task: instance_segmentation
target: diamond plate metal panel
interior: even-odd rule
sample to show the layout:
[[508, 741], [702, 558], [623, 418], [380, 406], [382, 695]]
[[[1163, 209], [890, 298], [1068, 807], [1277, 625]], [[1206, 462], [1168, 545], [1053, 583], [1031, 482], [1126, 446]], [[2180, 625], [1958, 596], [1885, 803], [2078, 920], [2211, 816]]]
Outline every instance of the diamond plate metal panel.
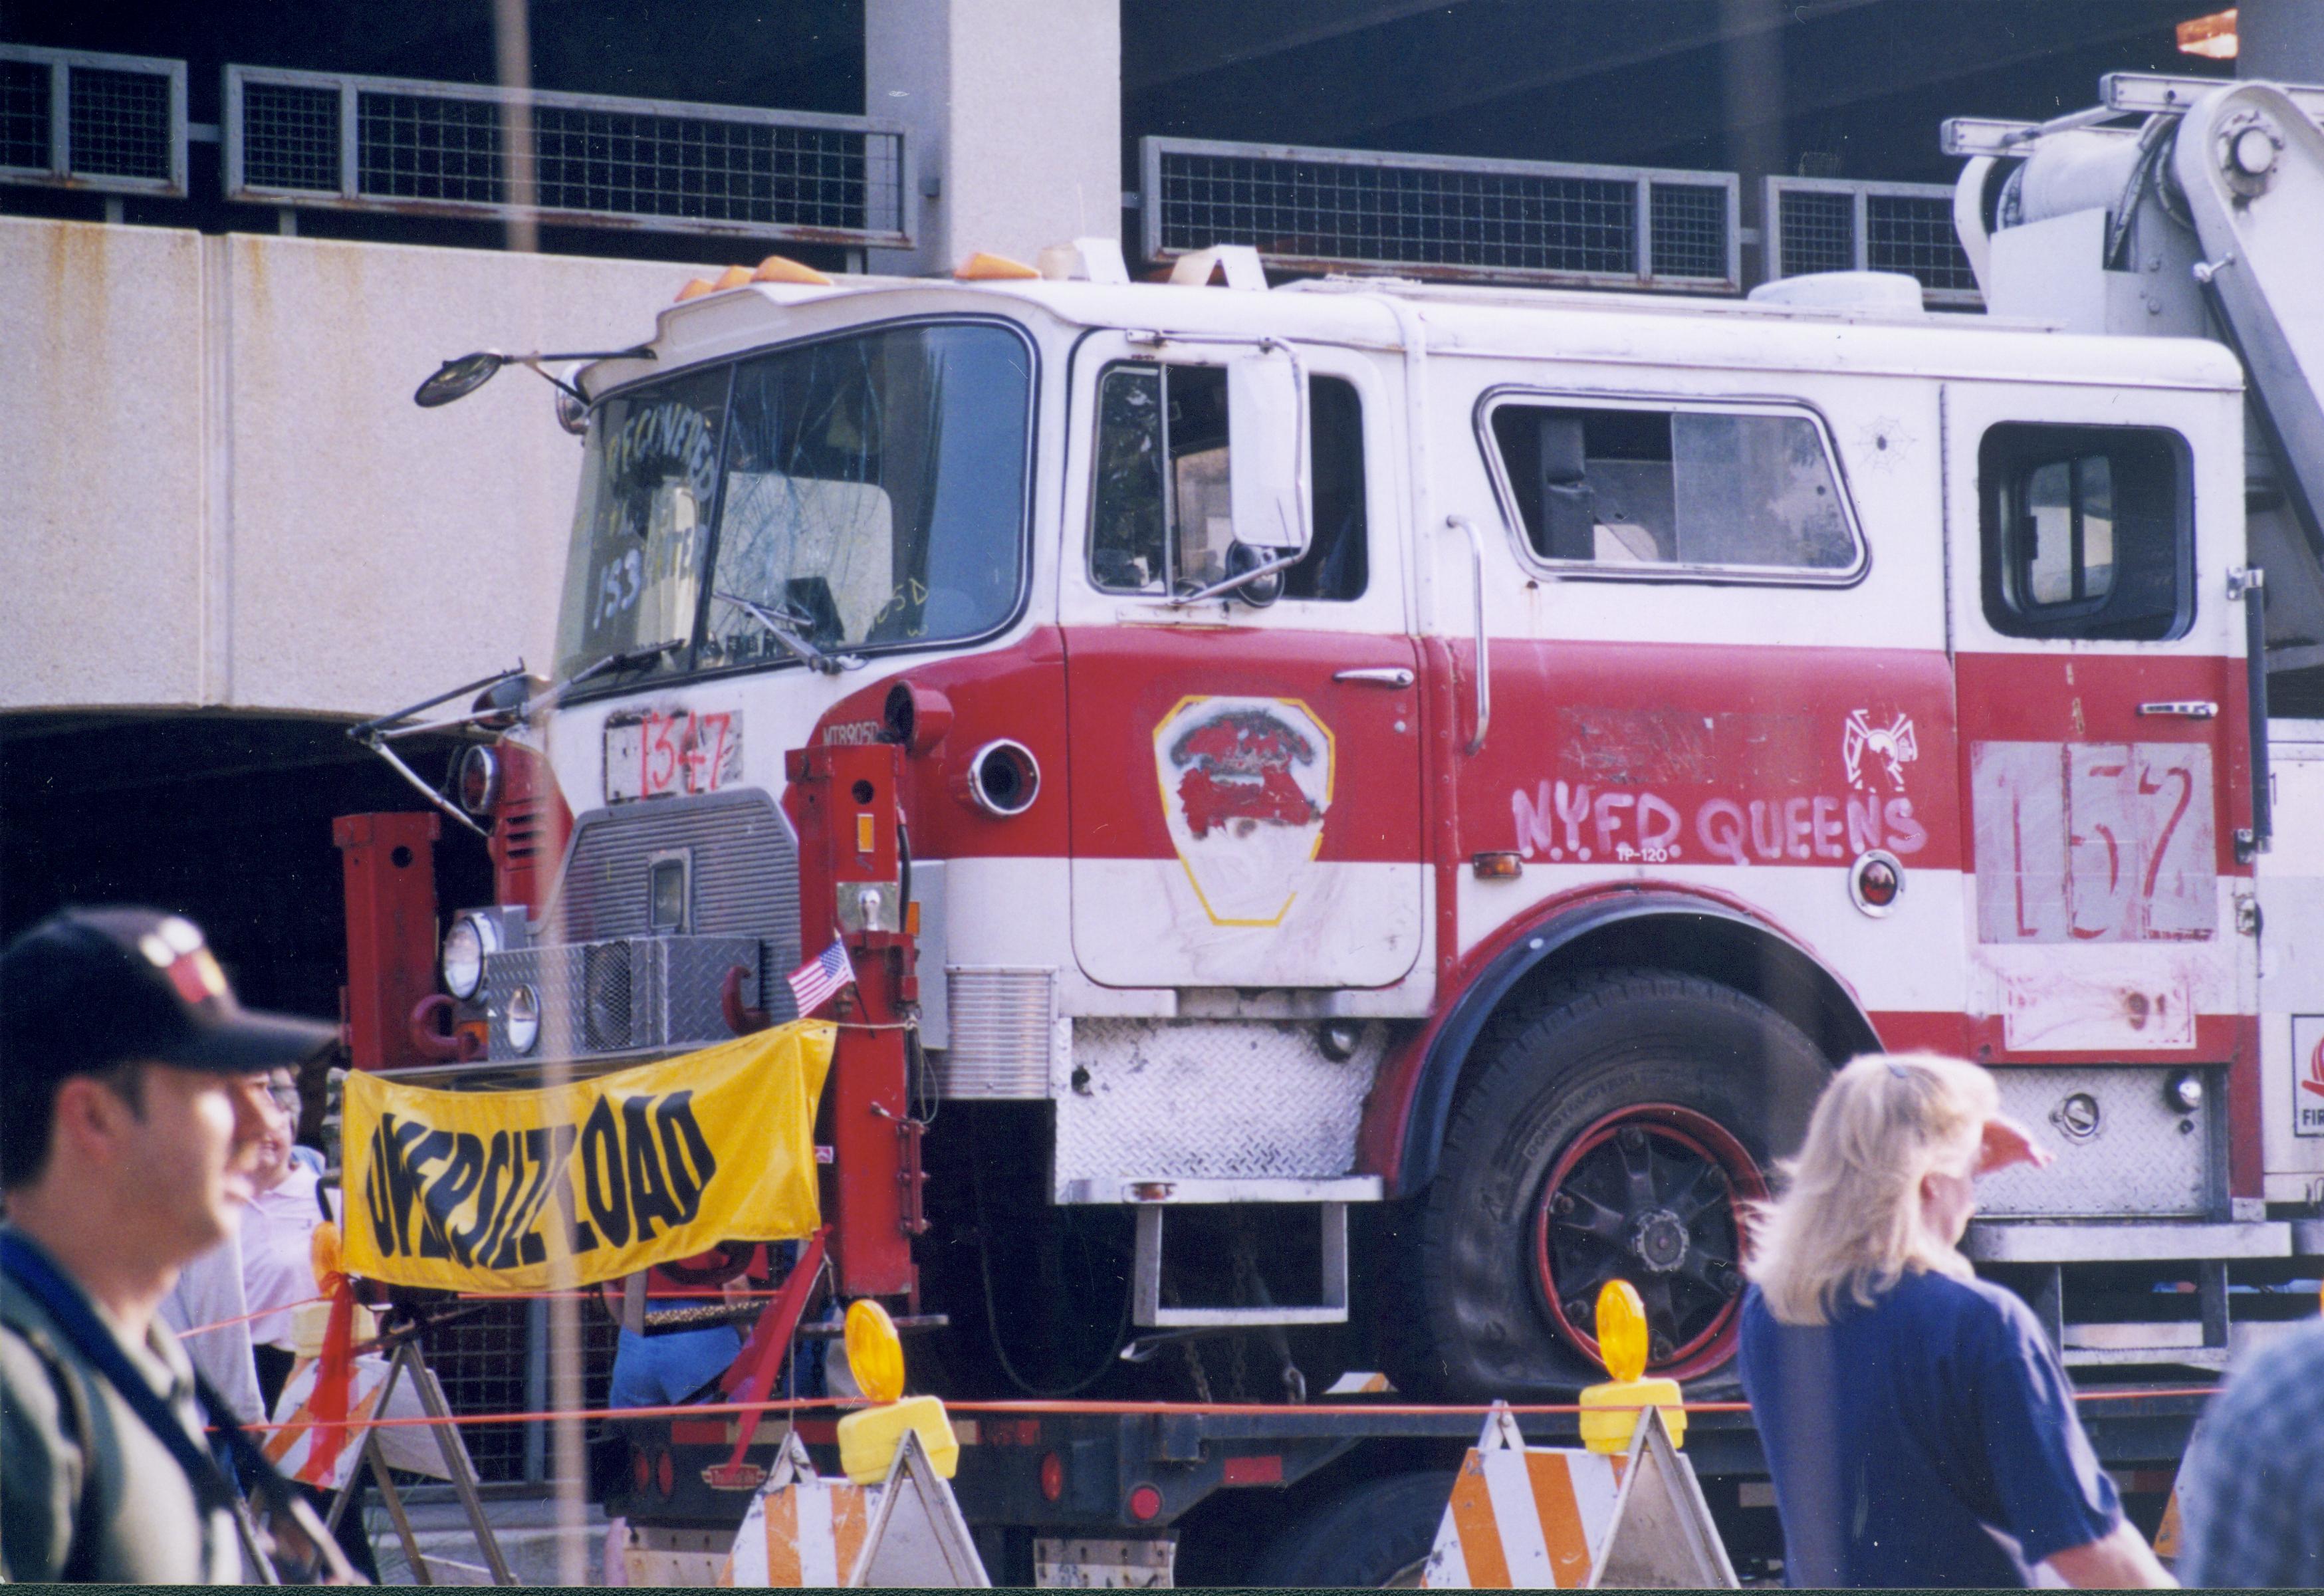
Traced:
[[1323, 1056], [1314, 1023], [1084, 1019], [1074, 1021], [1071, 1056], [1054, 1067], [1050, 1092], [1056, 1103], [1054, 1188], [1062, 1202], [1074, 1182], [1129, 1178], [1313, 1178], [1342, 1176], [1353, 1167], [1358, 1122], [1388, 1038], [1385, 1025], [1368, 1024], [1354, 1057], [1339, 1063]]
[[940, 1094], [947, 1099], [1038, 1100], [1048, 1095], [1053, 1036], [1055, 971], [1046, 968], [952, 968], [946, 971], [950, 1047], [933, 1056]]
[[[682, 1050], [731, 1039], [723, 1012], [722, 990], [726, 973], [737, 965], [744, 969], [746, 992], [759, 981], [762, 948], [756, 939], [727, 936], [650, 937], [522, 948], [487, 956], [484, 988], [490, 1018], [489, 1059], [574, 1059], [649, 1049]], [[518, 985], [532, 985], [543, 1009], [540, 1041], [530, 1055], [519, 1055], [507, 1040], [505, 1019], [508, 996]]]
[[[1978, 1180], [1978, 1206], [1981, 1217], [2131, 1217], [2204, 1215], [2224, 1202], [2224, 1142], [2218, 1112], [2225, 1084], [2218, 1071], [2197, 1071], [2206, 1084], [2206, 1102], [2192, 1113], [2176, 1108], [2165, 1096], [2167, 1086], [2186, 1070], [2169, 1066], [2011, 1066], [1994, 1070], [2004, 1112], [2016, 1119], [2059, 1155], [2056, 1164], [2040, 1172], [2022, 1166]], [[2076, 1134], [2088, 1121], [2087, 1104], [2069, 1102], [2080, 1097], [2096, 1107], [2095, 1130]]]

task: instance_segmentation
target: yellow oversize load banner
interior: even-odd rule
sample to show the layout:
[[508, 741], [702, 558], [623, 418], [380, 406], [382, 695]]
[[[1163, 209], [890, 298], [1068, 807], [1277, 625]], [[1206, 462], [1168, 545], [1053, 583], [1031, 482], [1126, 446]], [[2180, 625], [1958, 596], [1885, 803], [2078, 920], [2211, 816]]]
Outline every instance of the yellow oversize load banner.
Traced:
[[835, 1027], [803, 1020], [650, 1066], [561, 1087], [530, 1091], [454, 1093], [404, 1086], [373, 1073], [354, 1072], [346, 1078], [346, 1264], [351, 1274], [395, 1284], [472, 1291], [519, 1291], [603, 1281], [701, 1252], [723, 1241], [775, 1241], [806, 1237], [820, 1223], [812, 1122], [832, 1055]]

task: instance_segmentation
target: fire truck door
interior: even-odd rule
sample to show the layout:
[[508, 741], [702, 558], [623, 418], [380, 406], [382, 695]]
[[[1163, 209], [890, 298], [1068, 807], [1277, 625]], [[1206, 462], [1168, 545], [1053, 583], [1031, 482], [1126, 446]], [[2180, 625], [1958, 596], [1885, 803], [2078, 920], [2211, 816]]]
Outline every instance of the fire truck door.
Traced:
[[2129, 389], [1955, 387], [1946, 392], [1954, 628], [1964, 806], [1969, 820], [1971, 1043], [1994, 1060], [2073, 1056], [2211, 1063], [2234, 1057], [2255, 981], [2252, 937], [2239, 934], [2236, 896], [2250, 890], [2248, 865], [2237, 862], [2236, 828], [2249, 825], [2240, 606], [2228, 601], [2225, 572], [2240, 560], [2240, 463], [2231, 397]]
[[[1088, 518], [1069, 549], [1061, 586], [1068, 663], [1073, 947], [1083, 972], [1100, 983], [1138, 987], [1376, 987], [1395, 983], [1415, 966], [1425, 936], [1420, 818], [1421, 710], [1388, 481], [1388, 409], [1365, 363], [1341, 351], [1301, 351], [1307, 392], [1311, 544], [1269, 604], [1233, 596], [1173, 607], [1169, 597], [1220, 581], [1234, 567], [1225, 365], [1165, 364], [1119, 338], [1093, 337], [1081, 346], [1074, 375], [1074, 485]], [[1221, 348], [1218, 362], [1253, 352]]]

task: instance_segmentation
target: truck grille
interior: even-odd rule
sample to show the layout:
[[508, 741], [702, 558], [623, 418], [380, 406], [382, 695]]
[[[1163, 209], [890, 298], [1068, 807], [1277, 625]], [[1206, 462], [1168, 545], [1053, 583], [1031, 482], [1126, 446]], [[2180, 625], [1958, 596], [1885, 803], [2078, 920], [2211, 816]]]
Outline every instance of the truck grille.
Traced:
[[[795, 1015], [786, 975], [799, 964], [798, 853], [791, 830], [769, 794], [759, 789], [651, 800], [595, 810], [575, 820], [563, 872], [529, 946], [493, 955], [486, 962], [486, 995], [492, 1010], [491, 1058], [517, 1057], [506, 1040], [506, 997], [518, 984], [534, 987], [543, 1010], [541, 1039], [530, 1056], [545, 1059], [687, 1047], [729, 1039], [720, 994], [728, 971], [743, 967], [745, 999], [779, 1021]], [[675, 858], [684, 861], [687, 890], [683, 933], [654, 927], [652, 867]]]
[[691, 797], [652, 799], [590, 812], [576, 820], [566, 871], [549, 909], [545, 942], [572, 943], [651, 934], [647, 876], [652, 858], [682, 849], [691, 857], [692, 899], [687, 929], [697, 936], [753, 936], [783, 942], [795, 964], [798, 955], [798, 858], [790, 828], [764, 790], [745, 789]]

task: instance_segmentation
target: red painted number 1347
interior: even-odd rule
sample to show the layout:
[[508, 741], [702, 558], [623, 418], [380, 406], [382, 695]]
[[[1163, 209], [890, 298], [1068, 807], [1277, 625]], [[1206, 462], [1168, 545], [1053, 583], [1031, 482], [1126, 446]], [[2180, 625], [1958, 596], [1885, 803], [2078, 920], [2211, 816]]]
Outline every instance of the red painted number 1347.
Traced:
[[650, 713], [640, 726], [640, 797], [650, 797], [671, 793], [697, 794], [717, 790], [739, 763], [739, 740], [733, 737], [733, 715], [728, 713], [698, 714], [682, 709], [672, 713]]

